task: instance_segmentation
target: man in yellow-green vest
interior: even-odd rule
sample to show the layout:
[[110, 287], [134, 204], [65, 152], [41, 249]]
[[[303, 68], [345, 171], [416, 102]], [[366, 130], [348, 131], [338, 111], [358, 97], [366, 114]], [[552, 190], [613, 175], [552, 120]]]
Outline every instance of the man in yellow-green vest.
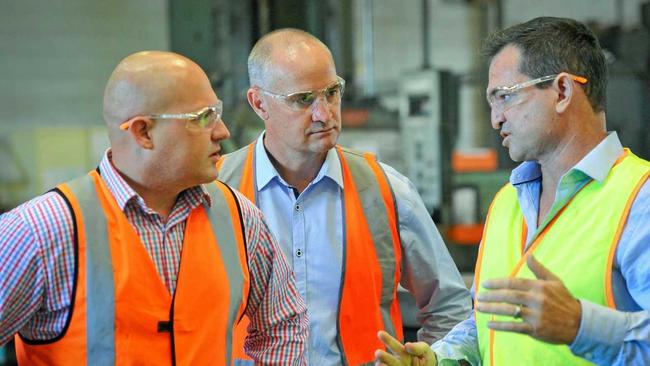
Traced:
[[376, 360], [386, 365], [435, 364], [508, 365], [640, 365], [650, 363], [650, 290], [650, 249], [650, 186], [648, 179], [650, 164], [622, 147], [616, 133], [606, 131], [605, 98], [607, 71], [604, 55], [596, 37], [585, 25], [570, 19], [542, 17], [496, 32], [485, 41], [484, 52], [490, 61], [487, 95], [493, 128], [498, 129], [511, 158], [523, 164], [513, 170], [510, 180], [496, 196], [489, 210], [476, 267], [474, 286], [475, 314], [456, 326], [447, 336], [430, 347], [424, 343], [402, 344], [381, 331], [379, 337], [395, 354], [376, 351]]

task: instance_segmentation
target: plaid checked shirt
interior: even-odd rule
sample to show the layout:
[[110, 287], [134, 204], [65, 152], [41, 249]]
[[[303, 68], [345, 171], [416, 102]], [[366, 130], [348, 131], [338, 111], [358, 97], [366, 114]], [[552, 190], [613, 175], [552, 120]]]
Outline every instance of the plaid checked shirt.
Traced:
[[[62, 331], [70, 309], [72, 285], [74, 270], [73, 225], [68, 206], [58, 194], [50, 192], [29, 201], [0, 217], [0, 345], [4, 344], [17, 332], [29, 339], [38, 340], [52, 339]], [[294, 284], [292, 272], [257, 208], [237, 192], [242, 213], [248, 249], [251, 284], [249, 303], [246, 312], [257, 332], [247, 343], [248, 351], [266, 365], [304, 364], [304, 349], [306, 340], [307, 322], [305, 305]], [[123, 180], [110, 161], [111, 154], [109, 149], [100, 163], [102, 177], [129, 221], [137, 231], [162, 280], [172, 295], [175, 290], [186, 220], [191, 210], [205, 202], [210, 205], [212, 200], [202, 186], [193, 187], [181, 193], [171, 213], [166, 221], [145, 205], [144, 200]]]

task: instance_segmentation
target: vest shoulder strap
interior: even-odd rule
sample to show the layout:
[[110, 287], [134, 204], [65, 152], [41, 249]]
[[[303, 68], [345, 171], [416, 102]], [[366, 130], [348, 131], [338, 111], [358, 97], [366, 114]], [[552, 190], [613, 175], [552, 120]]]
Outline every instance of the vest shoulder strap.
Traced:
[[108, 225], [106, 221], [106, 216], [99, 202], [96, 181], [102, 179], [96, 171], [91, 171], [89, 174], [66, 183], [62, 189], [67, 188], [76, 201], [80, 210], [81, 217], [76, 217], [77, 225], [83, 225], [83, 243], [80, 248], [85, 251], [86, 275], [86, 286], [94, 291], [86, 291], [87, 338], [93, 342], [87, 342], [87, 360], [113, 360], [115, 356], [114, 331], [115, 317], [115, 294], [110, 246], [108, 240]]
[[250, 282], [248, 264], [248, 252], [245, 231], [245, 223], [239, 201], [231, 187], [219, 180], [205, 186], [212, 199], [212, 205], [206, 209], [212, 230], [219, 238], [218, 243], [229, 278], [236, 278], [240, 280], [231, 280], [231, 286], [240, 286], [231, 289], [233, 293], [242, 293], [242, 306], [229, 324], [236, 324], [241, 318], [247, 305]]
[[222, 156], [217, 164], [218, 174], [218, 179], [234, 187], [239, 187], [241, 183], [243, 170], [245, 164], [249, 154], [254, 148], [254, 144], [250, 144], [239, 149], [231, 153]]

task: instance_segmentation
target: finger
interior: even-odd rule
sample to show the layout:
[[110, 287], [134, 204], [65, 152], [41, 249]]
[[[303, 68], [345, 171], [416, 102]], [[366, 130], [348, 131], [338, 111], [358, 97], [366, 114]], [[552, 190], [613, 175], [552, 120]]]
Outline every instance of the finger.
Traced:
[[402, 364], [399, 359], [385, 351], [381, 350], [377, 350], [375, 353], [375, 365], [397, 366], [401, 366]]
[[405, 352], [412, 356], [421, 357], [431, 356], [433, 353], [431, 346], [424, 342], [418, 342], [414, 343], [405, 343]]
[[478, 302], [498, 302], [514, 304], [521, 304], [528, 305], [531, 296], [529, 292], [522, 291], [516, 290], [493, 290], [491, 291], [482, 291], [478, 293], [477, 298]]
[[529, 268], [538, 279], [544, 280], [548, 280], [561, 281], [559, 278], [544, 266], [531, 255], [527, 260], [527, 264]]
[[532, 289], [537, 281], [533, 279], [513, 278], [500, 278], [498, 279], [492, 279], [482, 282], [482, 287], [486, 289], [508, 289], [526, 291]]
[[391, 351], [395, 354], [403, 354], [405, 349], [403, 344], [383, 330], [382, 330], [378, 332], [378, 337], [381, 342]]
[[406, 343], [405, 346], [406, 350], [409, 354], [413, 356], [412, 361], [412, 365], [417, 366], [437, 366], [437, 358], [430, 345], [424, 342], [417, 342], [415, 343]]
[[[484, 313], [496, 315], [503, 315], [513, 317], [517, 310], [516, 305], [507, 304], [499, 303], [489, 303], [481, 302], [476, 305], [477, 311]], [[525, 307], [521, 307], [520, 317], [523, 318], [528, 314], [529, 309]]]
[[512, 322], [492, 321], [488, 321], [488, 328], [498, 331], [504, 331], [517, 333], [524, 334], [532, 334], [533, 330], [533, 326], [525, 322]]

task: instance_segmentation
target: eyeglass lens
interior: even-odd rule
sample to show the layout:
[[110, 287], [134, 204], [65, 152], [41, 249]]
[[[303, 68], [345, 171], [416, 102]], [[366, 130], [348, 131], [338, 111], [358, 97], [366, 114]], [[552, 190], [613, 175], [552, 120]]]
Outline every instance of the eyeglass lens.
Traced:
[[303, 108], [311, 106], [313, 102], [317, 99], [319, 95], [323, 95], [324, 98], [328, 103], [337, 104], [341, 101], [342, 89], [342, 83], [337, 83], [329, 87], [319, 91], [313, 91], [298, 93], [292, 95], [287, 98], [287, 102], [291, 105], [296, 108]]
[[221, 118], [220, 114], [213, 108], [207, 108], [200, 112], [198, 116], [190, 121], [194, 125], [203, 129], [212, 129]]

